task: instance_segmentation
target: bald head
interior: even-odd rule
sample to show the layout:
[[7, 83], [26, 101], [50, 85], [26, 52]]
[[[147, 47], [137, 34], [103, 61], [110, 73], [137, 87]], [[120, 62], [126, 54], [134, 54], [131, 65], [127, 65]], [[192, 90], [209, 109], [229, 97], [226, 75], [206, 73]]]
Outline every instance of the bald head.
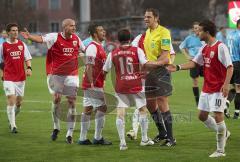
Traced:
[[72, 19], [64, 19], [62, 22], [62, 27], [63, 29], [67, 26], [74, 23], [75, 25], [75, 21]]
[[64, 19], [62, 22], [63, 33], [64, 33], [67, 38], [69, 37], [70, 38], [72, 34], [74, 34], [76, 30], [76, 24], [74, 20], [70, 19]]

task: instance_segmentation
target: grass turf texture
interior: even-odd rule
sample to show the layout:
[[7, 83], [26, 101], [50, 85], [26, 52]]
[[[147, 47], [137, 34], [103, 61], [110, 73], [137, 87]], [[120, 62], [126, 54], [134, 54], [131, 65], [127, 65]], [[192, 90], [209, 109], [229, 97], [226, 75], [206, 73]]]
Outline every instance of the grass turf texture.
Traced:
[[[173, 74], [173, 83], [174, 89], [173, 94], [170, 98], [170, 108], [175, 117], [173, 126], [174, 134], [177, 140], [177, 145], [172, 148], [163, 148], [156, 144], [151, 147], [140, 147], [140, 128], [137, 141], [131, 141], [127, 139], [128, 151], [119, 151], [119, 140], [115, 124], [115, 110], [110, 106], [111, 111], [106, 117], [105, 127], [103, 131], [103, 136], [114, 143], [112, 146], [81, 146], [76, 144], [79, 137], [80, 122], [76, 123], [76, 129], [74, 133], [74, 144], [70, 145], [65, 143], [66, 127], [66, 123], [61, 121], [61, 131], [57, 141], [51, 142], [50, 137], [52, 131], [51, 106], [51, 97], [47, 90], [45, 71], [45, 58], [34, 58], [32, 62], [33, 66], [33, 76], [27, 80], [26, 85], [24, 102], [22, 106], [22, 110], [17, 118], [18, 134], [11, 134], [8, 127], [5, 97], [3, 91], [1, 82], [0, 101], [0, 162], [11, 161], [17, 161], [21, 162], [26, 161], [37, 162], [64, 161], [68, 162], [83, 161], [127, 161], [131, 162], [146, 161], [187, 161], [191, 162], [200, 161], [238, 161], [239, 147], [239, 120], [226, 119], [227, 125], [232, 134], [230, 139], [227, 144], [226, 151], [227, 156], [219, 159], [210, 159], [208, 156], [215, 151], [216, 147], [215, 133], [207, 129], [197, 118], [197, 110], [192, 92], [192, 82], [187, 71], [178, 72]], [[150, 122], [148, 135], [152, 138], [156, 135], [157, 131], [152, 120], [149, 118]], [[126, 116], [126, 132], [131, 128], [131, 113]], [[111, 84], [110, 77], [106, 83], [106, 91], [111, 95], [113, 91]], [[94, 133], [94, 120], [92, 120], [90, 130], [87, 137], [92, 140]], [[82, 107], [82, 98], [78, 97], [77, 111], [81, 113]], [[177, 55], [175, 63], [181, 63], [185, 62], [183, 55]], [[132, 108], [127, 112], [133, 112]], [[233, 104], [230, 108], [233, 109]]]

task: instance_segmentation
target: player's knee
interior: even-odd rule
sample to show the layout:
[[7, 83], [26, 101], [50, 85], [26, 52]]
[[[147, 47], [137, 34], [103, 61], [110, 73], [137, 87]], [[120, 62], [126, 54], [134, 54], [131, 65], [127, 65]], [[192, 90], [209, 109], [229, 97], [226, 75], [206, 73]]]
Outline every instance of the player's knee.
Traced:
[[119, 118], [123, 120], [124, 120], [125, 116], [125, 108], [117, 108], [117, 118]]
[[17, 101], [16, 103], [16, 107], [21, 107], [22, 103], [21, 101]]
[[142, 106], [144, 107], [139, 108], [139, 111], [140, 115], [144, 115], [147, 114], [147, 110], [146, 106]]
[[201, 113], [199, 113], [198, 117], [200, 121], [204, 122], [205, 121], [207, 120], [208, 116], [208, 115]]

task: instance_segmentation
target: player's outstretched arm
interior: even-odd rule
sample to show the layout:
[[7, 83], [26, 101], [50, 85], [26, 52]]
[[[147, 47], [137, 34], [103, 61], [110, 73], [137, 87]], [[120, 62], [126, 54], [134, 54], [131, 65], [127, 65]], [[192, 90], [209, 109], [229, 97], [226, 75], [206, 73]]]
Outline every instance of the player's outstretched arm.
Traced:
[[173, 72], [181, 70], [187, 70], [193, 68], [198, 64], [194, 63], [196, 62], [190, 61], [187, 63], [179, 65], [175, 65], [171, 64], [166, 67], [168, 70], [168, 71]]
[[41, 43], [43, 43], [43, 40], [41, 36], [40, 35], [36, 35], [30, 34], [26, 28], [23, 29], [25, 30], [19, 33], [23, 36], [24, 39], [28, 39], [34, 42]]

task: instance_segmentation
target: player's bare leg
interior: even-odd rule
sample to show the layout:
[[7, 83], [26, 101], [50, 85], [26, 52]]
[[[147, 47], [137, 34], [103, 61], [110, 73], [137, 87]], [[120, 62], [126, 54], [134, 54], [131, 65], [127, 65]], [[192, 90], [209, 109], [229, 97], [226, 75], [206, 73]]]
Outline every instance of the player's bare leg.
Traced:
[[20, 113], [21, 109], [21, 108], [23, 97], [19, 96], [17, 96], [16, 99], [15, 112], [15, 116], [16, 116]]

